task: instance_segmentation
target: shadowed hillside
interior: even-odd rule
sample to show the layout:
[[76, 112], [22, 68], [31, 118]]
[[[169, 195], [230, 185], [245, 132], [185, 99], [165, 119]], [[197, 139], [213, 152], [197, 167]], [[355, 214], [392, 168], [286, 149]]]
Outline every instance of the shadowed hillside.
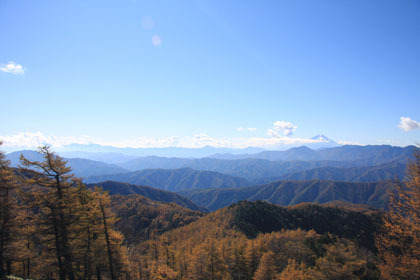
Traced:
[[191, 209], [191, 210], [207, 212], [207, 210], [203, 207], [198, 206], [188, 199], [179, 195], [175, 193], [162, 190], [150, 187], [144, 186], [134, 185], [126, 183], [116, 182], [111, 181], [102, 182], [93, 184], [89, 184], [88, 187], [92, 188], [96, 186], [100, 187], [104, 190], [109, 192], [112, 195], [122, 195], [124, 196], [136, 194], [141, 195], [151, 200], [156, 201], [170, 203], [175, 203], [183, 207]]

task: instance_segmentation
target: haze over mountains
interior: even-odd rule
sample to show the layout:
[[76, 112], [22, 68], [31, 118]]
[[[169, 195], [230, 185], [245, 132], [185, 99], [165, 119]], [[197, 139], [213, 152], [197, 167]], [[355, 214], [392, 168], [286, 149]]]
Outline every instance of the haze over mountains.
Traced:
[[178, 193], [190, 199], [199, 206], [203, 206], [212, 211], [222, 208], [242, 200], [254, 201], [261, 200], [284, 206], [295, 205], [304, 202], [310, 202], [323, 203], [340, 200], [356, 204], [363, 204], [379, 208], [385, 208], [387, 201], [387, 192], [393, 188], [393, 183], [389, 181], [377, 183], [355, 183], [313, 180], [311, 181], [280, 181], [265, 185], [234, 189], [216, 189], [194, 190], [185, 190]]
[[244, 154], [247, 153], [251, 154], [264, 151], [264, 149], [255, 147], [251, 147], [240, 149], [205, 146], [201, 148], [166, 147], [158, 148], [135, 148], [125, 147], [125, 148], [110, 146], [106, 146], [95, 144], [89, 144], [85, 145], [79, 144], [71, 144], [58, 148], [57, 151], [69, 157], [73, 157], [76, 155], [85, 157], [96, 156], [92, 154], [100, 154], [105, 155], [109, 154], [133, 157], [148, 156], [173, 157], [179, 157], [196, 158], [209, 156], [218, 153]]
[[[107, 162], [82, 158], [66, 158], [75, 175], [83, 178], [84, 182], [98, 184], [110, 191], [121, 194], [141, 194], [146, 196], [143, 185], [167, 191], [178, 192], [198, 205], [213, 210], [226, 206], [239, 200], [263, 200], [282, 205], [291, 205], [301, 202], [326, 202], [336, 200], [366, 204], [380, 208], [385, 206], [387, 193], [392, 187], [389, 180], [404, 180], [406, 164], [420, 148], [414, 146], [400, 147], [384, 145], [357, 146], [347, 145], [315, 150], [302, 146], [283, 151], [261, 151], [251, 154], [214, 154], [208, 157], [199, 158], [177, 157], [161, 157], [155, 156], [139, 157], [135, 155], [83, 151], [79, 152], [79, 156], [86, 155], [91, 158], [103, 159]], [[20, 151], [7, 154], [12, 166], [18, 166], [20, 153], [31, 160], [43, 160], [36, 151]], [[192, 206], [177, 198], [178, 203], [195, 211], [198, 206]], [[114, 181], [111, 183], [100, 183], [106, 181]]]
[[216, 172], [210, 171], [197, 171], [190, 168], [182, 168], [178, 169], [148, 169], [127, 173], [99, 176], [94, 176], [88, 177], [85, 181], [88, 183], [96, 183], [110, 180], [115, 181], [139, 185], [145, 185], [171, 191], [178, 191], [188, 189], [219, 188], [230, 188], [250, 186], [250, 182], [242, 178], [231, 176]]
[[[253, 147], [239, 148], [215, 147], [207, 145], [200, 148], [172, 147], [159, 147], [155, 148], [137, 147], [119, 147], [107, 145], [102, 145], [94, 143], [82, 144], [73, 143], [71, 144], [54, 146], [54, 150], [64, 157], [71, 158], [82, 158], [112, 163], [116, 163], [126, 161], [131, 158], [138, 157], [152, 156], [167, 157], [177, 157], [198, 158], [211, 156], [217, 154], [229, 154], [236, 155], [253, 154], [267, 150], [285, 150], [302, 145], [302, 143], [288, 144], [278, 144], [269, 148]], [[342, 146], [336, 142], [321, 134], [306, 140], [310, 141], [304, 145], [314, 150], [340, 146]], [[2, 148], [7, 152], [12, 152], [21, 150], [23, 146], [16, 146], [10, 143]], [[30, 147], [25, 145], [26, 149], [35, 150], [37, 146]], [[42, 143], [46, 141], [43, 137], [42, 140], [38, 139], [37, 143]]]

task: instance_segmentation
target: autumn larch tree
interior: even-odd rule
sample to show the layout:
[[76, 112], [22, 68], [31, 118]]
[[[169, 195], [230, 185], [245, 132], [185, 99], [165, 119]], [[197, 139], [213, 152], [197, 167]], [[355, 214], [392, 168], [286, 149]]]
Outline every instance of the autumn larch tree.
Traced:
[[75, 219], [73, 209], [76, 202], [76, 192], [74, 191], [75, 179], [71, 172], [71, 168], [66, 165], [66, 161], [51, 151], [50, 146], [43, 146], [39, 150], [45, 160], [41, 161], [31, 161], [22, 156], [21, 159], [22, 170], [32, 174], [26, 182], [39, 188], [33, 195], [37, 198], [34, 200], [38, 205], [40, 214], [45, 228], [45, 232], [53, 235], [56, 258], [59, 270], [59, 276], [60, 280], [64, 280], [68, 277], [69, 280], [74, 280], [73, 254], [70, 245], [70, 234], [69, 227]]
[[384, 219], [384, 224], [382, 233], [378, 236], [376, 242], [382, 263], [379, 266], [383, 279], [420, 279], [420, 181], [420, 154], [416, 154], [414, 160], [407, 166], [408, 178], [407, 182], [396, 184], [396, 191], [390, 195], [389, 211]]
[[[13, 171], [9, 168], [9, 163], [5, 158], [4, 153], [0, 151], [0, 279], [4, 279], [7, 275], [11, 273], [11, 263], [14, 258], [15, 250], [13, 249], [14, 241], [16, 237], [17, 222], [17, 203], [15, 198], [12, 193], [17, 186]], [[0, 141], [0, 147], [2, 144]]]

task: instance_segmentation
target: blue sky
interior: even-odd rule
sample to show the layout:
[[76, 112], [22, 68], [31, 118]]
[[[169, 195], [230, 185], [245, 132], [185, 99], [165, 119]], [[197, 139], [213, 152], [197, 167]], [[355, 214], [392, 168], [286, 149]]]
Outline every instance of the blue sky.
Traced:
[[323, 134], [337, 141], [365, 144], [411, 145], [420, 142], [420, 2], [416, 0], [296, 1], [204, 1], [198, 0], [172, 1], [96, 0], [62, 1], [0, 0], [0, 95], [2, 101], [0, 135], [6, 145], [34, 145], [41, 141], [63, 144], [74, 142], [93, 142], [105, 144], [136, 146], [199, 146], [203, 144], [238, 147], [249, 145], [274, 147], [283, 143], [305, 143], [315, 134]]

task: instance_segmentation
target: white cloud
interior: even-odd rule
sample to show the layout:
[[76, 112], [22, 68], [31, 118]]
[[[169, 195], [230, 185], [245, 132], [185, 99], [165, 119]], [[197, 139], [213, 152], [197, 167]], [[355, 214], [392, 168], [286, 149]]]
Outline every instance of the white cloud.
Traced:
[[25, 70], [22, 65], [16, 63], [12, 61], [11, 61], [6, 64], [1, 64], [0, 67], [0, 71], [13, 74], [16, 75], [23, 75], [25, 71]]
[[239, 127], [235, 129], [240, 132], [246, 132], [244, 131], [251, 132], [255, 132], [257, 129], [253, 127]]
[[152, 38], [152, 44], [155, 46], [160, 46], [162, 44], [162, 40], [159, 35], [154, 35]]
[[399, 128], [407, 132], [412, 130], [419, 129], [420, 129], [420, 122], [414, 120], [408, 117], [400, 117], [400, 121]]
[[291, 123], [292, 122], [281, 121], [277, 121], [273, 123], [274, 127], [272, 129], [268, 129], [267, 131], [267, 135], [271, 136], [269, 137], [274, 137], [278, 138], [282, 136], [278, 134], [280, 133], [279, 132], [283, 133], [286, 136], [292, 136], [294, 131], [297, 129], [297, 126]]
[[343, 141], [341, 140], [336, 142], [341, 145], [356, 145], [360, 146], [364, 144], [358, 143], [360, 142], [348, 141]]
[[16, 150], [25, 149], [33, 149], [43, 145], [48, 144], [54, 147], [60, 147], [71, 144], [96, 144], [119, 147], [148, 148], [176, 147], [193, 148], [198, 148], [206, 146], [233, 148], [260, 147], [270, 149], [284, 148], [320, 142], [321, 141], [310, 139], [289, 137], [276, 135], [276, 137], [244, 137], [225, 139], [220, 139], [212, 137], [206, 134], [198, 134], [191, 136], [175, 137], [177, 136], [163, 137], [147, 137], [115, 142], [105, 141], [94, 139], [88, 136], [81, 136], [77, 137], [69, 136], [47, 136], [40, 132], [22, 132], [14, 135], [0, 136], [0, 141], [4, 141], [4, 147], [10, 149]]
[[54, 147], [60, 147], [65, 145], [74, 144], [86, 144], [91, 143], [90, 137], [86, 136], [75, 137], [69, 136], [46, 136], [40, 132], [22, 132], [12, 135], [0, 136], [0, 141], [4, 141], [3, 142], [4, 147], [12, 147], [25, 148], [27, 149], [32, 148], [36, 148], [40, 146], [48, 144]]

